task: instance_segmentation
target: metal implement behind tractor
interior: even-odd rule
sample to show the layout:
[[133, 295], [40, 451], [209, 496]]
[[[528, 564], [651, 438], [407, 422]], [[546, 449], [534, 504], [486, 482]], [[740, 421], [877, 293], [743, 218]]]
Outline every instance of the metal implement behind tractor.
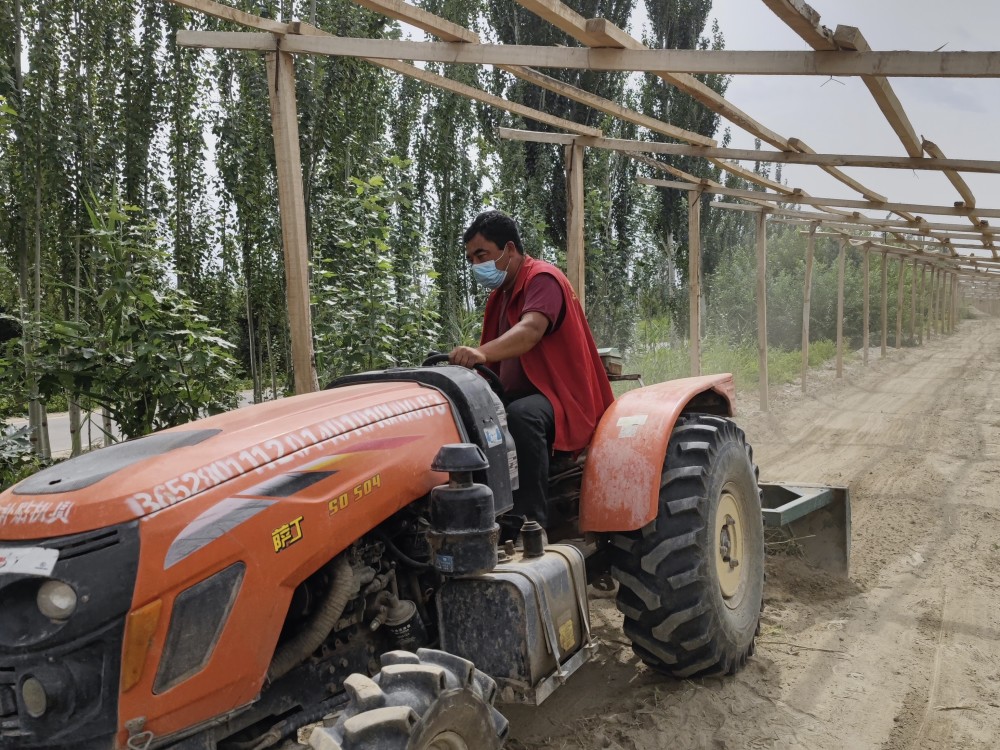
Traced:
[[614, 577], [626, 635], [643, 661], [658, 672], [679, 677], [737, 672], [752, 653], [763, 599], [764, 525], [782, 525], [807, 557], [819, 548], [846, 573], [849, 508], [846, 490], [763, 485], [763, 505], [751, 448], [733, 420], [733, 389], [730, 375], [686, 379], [636, 389], [619, 398], [604, 416], [585, 455], [554, 462], [549, 491], [558, 524], [546, 531], [528, 522], [517, 546], [499, 538], [498, 516], [508, 511], [518, 467], [502, 404], [483, 379], [459, 367], [420, 367], [361, 374], [343, 379], [325, 391], [246, 408], [76, 458], [43, 471], [0, 495], [0, 744], [5, 750], [248, 749], [275, 747], [304, 725], [336, 713], [335, 725], [312, 733], [316, 750], [356, 748], [492, 748], [503, 744], [507, 725], [494, 700], [540, 703], [589, 659], [593, 651], [586, 584]]

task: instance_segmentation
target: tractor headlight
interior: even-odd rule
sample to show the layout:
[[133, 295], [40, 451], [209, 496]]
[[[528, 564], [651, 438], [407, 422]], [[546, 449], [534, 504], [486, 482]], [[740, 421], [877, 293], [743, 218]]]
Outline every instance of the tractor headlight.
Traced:
[[75, 590], [69, 585], [61, 581], [48, 580], [39, 588], [36, 600], [37, 605], [42, 614], [53, 620], [62, 621], [67, 620], [75, 611], [77, 604], [77, 595]]

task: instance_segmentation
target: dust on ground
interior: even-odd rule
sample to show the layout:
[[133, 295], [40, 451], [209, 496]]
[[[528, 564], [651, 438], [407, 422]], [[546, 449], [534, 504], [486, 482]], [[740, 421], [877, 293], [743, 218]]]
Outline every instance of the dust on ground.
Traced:
[[837, 380], [832, 366], [810, 373], [806, 395], [797, 384], [772, 389], [770, 411], [760, 412], [756, 393], [741, 394], [737, 419], [753, 445], [763, 480], [848, 484], [853, 508], [851, 580], [834, 579], [787, 556], [770, 556], [761, 636], [756, 657], [734, 678], [676, 681], [648, 671], [631, 653], [612, 600], [592, 601], [593, 621], [602, 643], [597, 661], [585, 666], [539, 708], [503, 707], [511, 722], [509, 747], [519, 750], [707, 748], [713, 750], [755, 748], [945, 748], [958, 750], [992, 747], [1000, 732], [1000, 391], [1000, 333], [993, 319], [966, 320], [953, 336], [934, 336], [921, 347], [870, 351], [867, 367], [858, 352]]

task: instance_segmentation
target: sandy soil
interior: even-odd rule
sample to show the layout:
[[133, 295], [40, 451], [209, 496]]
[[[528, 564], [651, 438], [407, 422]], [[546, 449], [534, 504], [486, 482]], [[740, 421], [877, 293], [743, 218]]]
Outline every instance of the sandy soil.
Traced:
[[508, 707], [512, 749], [709, 748], [715, 750], [745, 748], [987, 748], [1000, 736], [1000, 468], [1000, 332], [994, 320], [964, 321], [958, 334], [934, 337], [921, 348], [890, 351], [884, 360], [874, 348], [867, 368], [855, 357], [839, 382], [830, 368], [812, 374], [806, 396], [796, 384], [773, 391], [770, 413], [758, 412], [756, 394], [743, 394], [738, 419], [754, 447], [764, 480], [849, 484], [853, 504], [852, 573], [849, 581], [832, 579], [787, 556], [769, 557], [764, 620], [758, 654], [736, 678], [672, 681], [652, 673], [636, 660], [620, 630], [621, 619], [610, 600], [592, 601], [593, 617], [602, 644], [598, 662], [587, 665], [540, 708]]

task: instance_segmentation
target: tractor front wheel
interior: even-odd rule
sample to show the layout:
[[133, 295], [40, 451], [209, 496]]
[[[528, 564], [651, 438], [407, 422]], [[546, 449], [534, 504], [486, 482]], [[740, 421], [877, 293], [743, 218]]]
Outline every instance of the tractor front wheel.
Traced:
[[625, 617], [624, 629], [639, 657], [650, 667], [676, 677], [736, 673], [753, 652], [763, 596], [764, 562], [763, 529], [756, 467], [742, 431], [731, 420], [710, 415], [681, 416], [671, 436], [663, 466], [657, 517], [640, 531], [612, 535], [612, 573], [620, 583], [617, 605]]
[[343, 682], [348, 698], [347, 706], [333, 727], [316, 729], [310, 737], [310, 745], [316, 750], [356, 750], [376, 748], [384, 750], [497, 750], [503, 744], [508, 728], [507, 720], [492, 706], [496, 691], [496, 683], [467, 660], [447, 653], [430, 649], [421, 649], [416, 653], [396, 651], [381, 655], [382, 669], [373, 679], [361, 674], [353, 674]]

